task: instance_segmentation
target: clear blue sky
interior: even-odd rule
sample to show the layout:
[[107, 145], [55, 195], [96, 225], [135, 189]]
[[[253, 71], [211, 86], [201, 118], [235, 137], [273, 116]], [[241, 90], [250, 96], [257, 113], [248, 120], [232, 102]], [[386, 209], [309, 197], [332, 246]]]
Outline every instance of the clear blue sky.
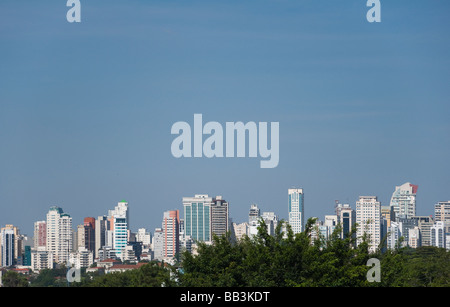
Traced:
[[[432, 215], [435, 202], [450, 199], [450, 71], [449, 0], [431, 1], [382, 0], [382, 23], [368, 23], [366, 1], [292, 0], [150, 1], [136, 0], [82, 1], [82, 23], [67, 23], [65, 0], [1, 0], [0, 8], [0, 227], [10, 222], [31, 236], [34, 221], [43, 220], [50, 206], [57, 205], [73, 217], [74, 227], [86, 217], [104, 215], [122, 199], [129, 201], [132, 231], [144, 227], [151, 231], [160, 226], [164, 210], [182, 209], [182, 197], [197, 194], [221, 195], [230, 202], [231, 217], [238, 223], [246, 220], [250, 204], [255, 203], [264, 211], [274, 211], [282, 218], [287, 218], [287, 188], [304, 187], [306, 217], [332, 214], [335, 199], [354, 205], [359, 195], [375, 195], [387, 206], [395, 186], [408, 182], [419, 185], [417, 214]], [[278, 121], [280, 125], [280, 163], [276, 169], [259, 169], [259, 159], [176, 159], [172, 157], [170, 127], [177, 121], [193, 122], [193, 113], [202, 113], [205, 121]]]

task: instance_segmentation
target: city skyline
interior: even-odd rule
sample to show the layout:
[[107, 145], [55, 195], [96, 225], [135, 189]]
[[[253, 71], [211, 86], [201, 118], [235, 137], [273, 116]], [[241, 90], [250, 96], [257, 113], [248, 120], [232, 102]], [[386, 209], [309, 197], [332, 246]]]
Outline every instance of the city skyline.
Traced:
[[[228, 231], [230, 241], [239, 244], [243, 236], [254, 237], [258, 232], [259, 220], [262, 219], [267, 226], [267, 233], [273, 236], [278, 225], [284, 233], [283, 238], [288, 238], [286, 225], [290, 225], [292, 234], [297, 235], [306, 230], [304, 195], [304, 189], [287, 189], [289, 218], [281, 226], [278, 212], [261, 210], [256, 204], [251, 204], [246, 221], [230, 221], [229, 202], [220, 195], [214, 197], [204, 194], [183, 197], [183, 217], [178, 209], [165, 209], [160, 226], [151, 229], [139, 226], [137, 231], [130, 228], [130, 204], [125, 200], [120, 200], [113, 209], [109, 209], [107, 214], [96, 217], [85, 217], [82, 224], [78, 223], [62, 208], [55, 206], [49, 208], [45, 221], [37, 220], [34, 224], [33, 236], [22, 233], [19, 225], [8, 224], [0, 228], [0, 241], [1, 249], [0, 266], [21, 269], [30, 269], [36, 272], [46, 268], [54, 268], [55, 264], [73, 264], [78, 268], [89, 267], [96, 262], [131, 262], [138, 265], [143, 261], [153, 260], [174, 263], [179, 260], [180, 253], [185, 250], [195, 254], [199, 242], [204, 242], [209, 245], [214, 242], [213, 237], [223, 235]], [[432, 246], [450, 250], [449, 216], [450, 201], [435, 203], [433, 215], [425, 216], [410, 215], [416, 211], [416, 198], [419, 186], [408, 182], [395, 187], [389, 206], [382, 206], [375, 195], [359, 197], [356, 206], [336, 201], [334, 211], [322, 217], [316, 216], [309, 234], [312, 245], [317, 239], [328, 240], [335, 235], [344, 240], [352, 231], [356, 247], [364, 241], [368, 242], [368, 252], [376, 254], [402, 247], [418, 248], [424, 246]], [[334, 232], [340, 223], [342, 227], [339, 232]]]
[[[176, 208], [182, 209], [182, 197], [196, 194], [222, 195], [230, 204], [230, 216], [237, 221], [244, 220], [250, 205], [255, 202], [262, 211], [274, 211], [287, 221], [287, 189], [297, 187], [305, 190], [305, 215], [321, 217], [332, 212], [336, 200], [354, 205], [361, 195], [376, 195], [382, 205], [388, 205], [395, 187], [406, 182], [418, 184], [416, 215], [431, 215], [435, 203], [449, 200], [450, 111], [448, 100], [450, 96], [449, 21], [445, 13], [450, 9], [449, 1], [437, 0], [430, 2], [382, 1], [382, 22], [367, 23], [365, 1], [243, 1], [131, 1], [112, 0], [105, 3], [82, 1], [82, 22], [68, 24], [66, 1], [4, 1], [0, 2], [0, 35], [4, 49], [0, 47], [0, 195], [2, 199], [0, 225], [19, 225], [23, 234], [32, 235], [34, 221], [44, 219], [49, 207], [56, 205], [64, 209], [80, 224], [86, 216], [101, 216], [123, 199], [129, 201], [131, 227], [140, 226], [151, 229], [159, 225], [164, 212]], [[279, 162], [276, 168], [260, 169], [260, 158], [209, 159], [205, 158], [176, 159], [171, 152], [171, 125], [181, 121], [193, 125], [193, 114], [202, 114], [204, 122], [279, 122]]]
[[[285, 212], [281, 213], [273, 208], [269, 207], [265, 207], [261, 208], [257, 203], [251, 203], [247, 208], [245, 215], [241, 216], [237, 220], [231, 213], [228, 200], [224, 201], [223, 196], [211, 196], [207, 194], [192, 194], [196, 196], [188, 196], [182, 197], [181, 205], [172, 207], [172, 209], [165, 207], [161, 208], [162, 212], [160, 219], [169, 212], [175, 211], [179, 211], [179, 218], [186, 219], [185, 213], [186, 205], [196, 201], [205, 201], [208, 205], [208, 209], [216, 201], [225, 202], [227, 209], [227, 215], [231, 223], [249, 223], [249, 210], [251, 211], [253, 206], [257, 206], [258, 212], [273, 212], [278, 220], [283, 220], [289, 224], [289, 209], [291, 205], [290, 197], [293, 192], [299, 193], [304, 197], [304, 193], [302, 188], [289, 188], [286, 192], [287, 198]], [[123, 219], [126, 225], [126, 229], [136, 234], [139, 229], [144, 229], [153, 235], [156, 228], [161, 228], [161, 220], [154, 225], [133, 225], [131, 221], [133, 220], [133, 213], [130, 217], [128, 200], [120, 200], [110, 207], [114, 206], [114, 209], [108, 209], [99, 215], [87, 214], [81, 217], [73, 217], [70, 212], [66, 212], [64, 207], [56, 205], [49, 206], [44, 216], [49, 212], [56, 211], [72, 219], [72, 230], [77, 231], [77, 225], [82, 225], [86, 223], [86, 219], [94, 218], [94, 223], [98, 216], [110, 220], [111, 224], [114, 224], [115, 214]], [[317, 218], [319, 222], [325, 220], [327, 215], [335, 214], [337, 204], [344, 205], [348, 205], [353, 210], [357, 209], [359, 203], [363, 198], [375, 199], [380, 207], [390, 207], [394, 213], [396, 209], [397, 202], [392, 200], [397, 196], [398, 189], [405, 186], [414, 186], [414, 198], [418, 189], [418, 185], [414, 185], [409, 182], [404, 183], [396, 186], [391, 196], [391, 200], [388, 204], [380, 202], [377, 195], [359, 195], [357, 200], [350, 202], [335, 200], [332, 207], [321, 216], [317, 215], [305, 215], [300, 224], [302, 228], [309, 218]], [[0, 226], [13, 225], [18, 228], [21, 233], [36, 242], [36, 238], [34, 238], [36, 223], [40, 223], [42, 219], [36, 217], [33, 223], [31, 232], [22, 231], [30, 227], [24, 227], [19, 224], [9, 223], [1, 224]], [[409, 219], [412, 217], [423, 217], [425, 216], [435, 218], [436, 205], [447, 204], [450, 200], [441, 200], [434, 203], [432, 211], [406, 217]], [[423, 212], [418, 205], [414, 201], [414, 210], [418, 212]], [[307, 204], [305, 209], [304, 198], [301, 202], [302, 210], [307, 211]], [[437, 216], [439, 219], [446, 215], [442, 209], [442, 215]], [[211, 239], [211, 234], [207, 234], [208, 240]], [[294, 226], [294, 232], [301, 232], [303, 229], [296, 231]], [[228, 225], [227, 229], [231, 229], [231, 225]], [[131, 206], [131, 212], [133, 212], [133, 206]], [[141, 215], [136, 212], [136, 216]], [[395, 214], [397, 217], [402, 215]], [[213, 228], [209, 228], [211, 232]]]

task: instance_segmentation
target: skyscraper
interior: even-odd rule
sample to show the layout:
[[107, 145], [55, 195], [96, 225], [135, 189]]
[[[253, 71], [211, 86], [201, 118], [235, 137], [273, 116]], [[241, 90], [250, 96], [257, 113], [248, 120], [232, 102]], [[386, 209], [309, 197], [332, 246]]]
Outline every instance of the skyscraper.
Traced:
[[212, 198], [207, 195], [202, 194], [198, 194], [193, 197], [183, 197], [184, 217], [185, 232], [185, 236], [188, 236], [195, 241], [211, 242], [211, 208]]
[[264, 221], [266, 225], [267, 229], [269, 235], [274, 235], [278, 224], [278, 216], [274, 213], [276, 212], [263, 212], [261, 215], [261, 217]]
[[129, 233], [129, 209], [128, 202], [122, 199], [113, 210], [109, 210], [108, 215], [108, 219], [110, 223], [113, 239], [112, 246], [117, 258], [122, 259], [123, 253], [128, 243]]
[[365, 233], [368, 236], [369, 250], [373, 252], [377, 249], [381, 241], [381, 203], [378, 201], [376, 196], [360, 196], [358, 201], [356, 203], [356, 223], [358, 224], [357, 233], [357, 244], [360, 244], [362, 242], [362, 238]]
[[419, 187], [408, 182], [400, 186], [396, 186], [395, 190], [392, 195], [390, 205], [395, 213], [396, 218], [410, 218], [416, 215], [416, 194]]
[[248, 228], [248, 236], [251, 237], [257, 234], [258, 232], [258, 228], [260, 221], [260, 210], [256, 204], [251, 204], [249, 211]]
[[38, 221], [34, 223], [34, 248], [37, 250], [45, 250], [46, 248], [46, 240], [47, 232], [46, 221]]
[[416, 221], [415, 224], [418, 225], [420, 231], [421, 239], [421, 245], [424, 246], [431, 246], [431, 227], [433, 226], [434, 222], [431, 216], [416, 216], [411, 219]]
[[137, 233], [136, 236], [136, 241], [138, 242], [142, 242], [143, 247], [144, 249], [148, 248], [151, 244], [151, 234], [144, 228], [139, 228]]
[[5, 229], [12, 230], [14, 235], [13, 247], [14, 253], [14, 258], [13, 260], [14, 264], [22, 264], [22, 257], [23, 241], [23, 237], [20, 233], [20, 231], [18, 227], [11, 224], [6, 224], [4, 228], [1, 229]]
[[161, 260], [163, 260], [164, 256], [164, 232], [162, 228], [156, 228], [154, 232], [154, 234], [152, 242], [152, 247], [154, 259]]
[[69, 258], [69, 254], [72, 249], [72, 219], [69, 214], [64, 213], [62, 209], [56, 206], [52, 206], [49, 210], [47, 214], [47, 218], [46, 222], [47, 226], [47, 240], [46, 238], [47, 251], [52, 253], [56, 262], [61, 263], [67, 262]]
[[88, 217], [84, 218], [84, 225], [83, 223], [85, 235], [84, 241], [85, 243], [85, 248], [89, 251], [94, 252], [95, 248], [95, 218], [91, 217]]
[[443, 202], [438, 202], [435, 206], [434, 212], [435, 214], [435, 220], [444, 222], [445, 227], [450, 228], [450, 201], [441, 201]]
[[211, 207], [211, 233], [220, 236], [224, 235], [228, 232], [229, 228], [229, 204], [221, 196], [217, 196], [212, 200]]
[[125, 218], [127, 223], [128, 227], [130, 226], [129, 213], [129, 205], [127, 201], [123, 200], [119, 202], [118, 202], [117, 206], [113, 209], [108, 211], [108, 218], [110, 219], [111, 223], [110, 225], [112, 226], [113, 225], [114, 217], [116, 216], [120, 216], [121, 218]]
[[288, 221], [291, 227], [294, 234], [299, 233], [303, 231], [304, 223], [304, 193], [302, 188], [298, 189], [288, 189], [288, 214], [289, 212]]
[[408, 245], [412, 248], [417, 248], [421, 246], [422, 246], [422, 242], [420, 230], [418, 226], [411, 228], [408, 231]]
[[7, 267], [11, 266], [15, 264], [14, 260], [16, 252], [14, 249], [14, 242], [15, 238], [13, 230], [8, 228], [2, 228], [0, 232], [0, 243], [1, 241], [0, 250], [1, 254], [0, 255], [0, 267]]
[[445, 248], [446, 246], [446, 241], [445, 226], [443, 221], [436, 221], [434, 225], [431, 228], [431, 245], [437, 247], [441, 248]]
[[382, 218], [386, 221], [386, 227], [388, 227], [389, 228], [392, 221], [396, 221], [395, 214], [395, 213], [392, 206], [381, 206], [381, 214]]
[[115, 253], [118, 258], [122, 259], [123, 253], [128, 243], [128, 227], [127, 220], [125, 216], [117, 216], [117, 215], [113, 217], [114, 219], [113, 225], [114, 229], [113, 236], [113, 246]]
[[163, 222], [162, 225], [162, 229], [164, 233], [163, 248], [163, 258], [174, 258], [178, 254], [179, 250], [179, 222], [180, 224], [179, 210], [172, 210], [164, 212]]
[[337, 205], [336, 203], [336, 214], [338, 221], [338, 222], [341, 226], [342, 230], [341, 231], [341, 238], [346, 238], [353, 229], [355, 225], [356, 221], [356, 214], [355, 210], [351, 208], [349, 204], [342, 204], [338, 203]]
[[400, 247], [399, 240], [401, 236], [400, 226], [398, 222], [392, 221], [387, 229], [387, 236], [386, 240], [388, 250], [389, 249], [394, 250], [399, 247]]
[[106, 232], [110, 229], [108, 217], [104, 216], [100, 216], [96, 219], [95, 224], [95, 254], [94, 252], [95, 258], [99, 258], [99, 250], [105, 246], [106, 244]]

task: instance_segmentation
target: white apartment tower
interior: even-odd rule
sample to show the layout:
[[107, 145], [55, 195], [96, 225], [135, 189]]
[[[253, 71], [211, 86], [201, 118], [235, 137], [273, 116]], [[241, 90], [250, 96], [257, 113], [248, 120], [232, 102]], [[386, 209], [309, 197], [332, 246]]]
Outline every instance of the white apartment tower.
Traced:
[[376, 196], [360, 196], [358, 201], [356, 203], [356, 223], [358, 224], [357, 233], [357, 244], [361, 244], [363, 235], [365, 234], [369, 237], [367, 239], [369, 243], [369, 251], [374, 252], [378, 247], [381, 241], [381, 203], [378, 201]]
[[259, 224], [260, 214], [260, 210], [256, 204], [251, 204], [249, 211], [248, 230], [248, 236], [250, 237], [255, 236], [258, 232], [257, 227], [258, 229]]
[[299, 233], [303, 231], [304, 223], [304, 193], [302, 188], [298, 189], [288, 189], [288, 211], [289, 215], [288, 217], [288, 221], [294, 234]]
[[69, 254], [72, 250], [72, 242], [73, 238], [72, 233], [72, 219], [69, 214], [65, 214], [61, 208], [54, 206], [48, 210], [46, 222], [47, 230], [46, 246], [47, 251], [52, 253], [54, 257], [55, 262], [60, 263], [66, 263], [69, 259]]
[[408, 182], [400, 186], [396, 186], [395, 190], [392, 195], [390, 205], [392, 207], [396, 217], [406, 218], [410, 218], [416, 215], [416, 194], [419, 187]]
[[431, 228], [431, 245], [437, 247], [442, 248], [446, 248], [446, 240], [445, 225], [443, 221], [437, 221]]
[[165, 234], [162, 228], [156, 228], [154, 232], [154, 234], [152, 242], [152, 248], [154, 255], [154, 259], [161, 260], [163, 260], [164, 256], [164, 240], [165, 240], [164, 236]]
[[278, 216], [274, 213], [276, 212], [263, 212], [261, 216], [264, 221], [266, 225], [268, 234], [270, 235], [274, 235], [278, 224]]
[[151, 244], [151, 234], [144, 228], [139, 228], [137, 233], [136, 236], [136, 241], [141, 242], [144, 248], [148, 248]]

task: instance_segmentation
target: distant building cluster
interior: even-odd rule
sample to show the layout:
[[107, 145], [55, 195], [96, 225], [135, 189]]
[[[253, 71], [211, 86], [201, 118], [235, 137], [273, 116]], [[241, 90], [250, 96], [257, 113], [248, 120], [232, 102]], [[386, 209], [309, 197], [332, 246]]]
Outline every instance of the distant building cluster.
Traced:
[[[83, 224], [74, 227], [72, 217], [57, 206], [50, 207], [45, 220], [34, 222], [34, 235], [31, 239], [21, 234], [17, 226], [7, 225], [0, 229], [0, 244], [1, 250], [0, 267], [25, 272], [31, 271], [36, 272], [63, 264], [74, 268], [87, 268], [91, 271], [100, 270], [108, 272], [134, 268], [144, 261], [156, 260], [172, 263], [184, 249], [195, 254], [198, 242], [212, 243], [214, 234], [219, 236], [229, 233], [234, 241], [246, 236], [251, 237], [257, 234], [260, 221], [264, 221], [269, 235], [273, 235], [280, 222], [278, 215], [274, 212], [261, 212], [256, 203], [249, 206], [248, 221], [240, 223], [233, 222], [229, 215], [229, 203], [221, 196], [210, 197], [204, 194], [199, 194], [192, 197], [182, 197], [182, 216], [177, 208], [163, 213], [160, 227], [154, 229], [153, 233], [144, 228], [140, 228], [135, 232], [130, 231], [129, 204], [125, 201], [121, 201], [104, 216], [84, 218]], [[313, 240], [320, 237], [328, 239], [339, 225], [339, 237], [344, 238], [351, 234], [355, 236], [357, 244], [361, 243], [363, 235], [367, 237], [370, 251], [408, 246], [412, 248], [423, 246], [433, 246], [450, 249], [450, 201], [437, 202], [434, 207], [434, 216], [416, 216], [416, 197], [418, 186], [408, 183], [395, 187], [389, 206], [383, 206], [376, 196], [360, 196], [353, 207], [336, 201], [334, 214], [327, 215], [321, 220], [317, 218], [311, 236]], [[303, 188], [294, 188], [287, 191], [287, 223], [295, 234], [305, 230], [305, 201]], [[283, 232], [286, 226], [281, 224]]]

